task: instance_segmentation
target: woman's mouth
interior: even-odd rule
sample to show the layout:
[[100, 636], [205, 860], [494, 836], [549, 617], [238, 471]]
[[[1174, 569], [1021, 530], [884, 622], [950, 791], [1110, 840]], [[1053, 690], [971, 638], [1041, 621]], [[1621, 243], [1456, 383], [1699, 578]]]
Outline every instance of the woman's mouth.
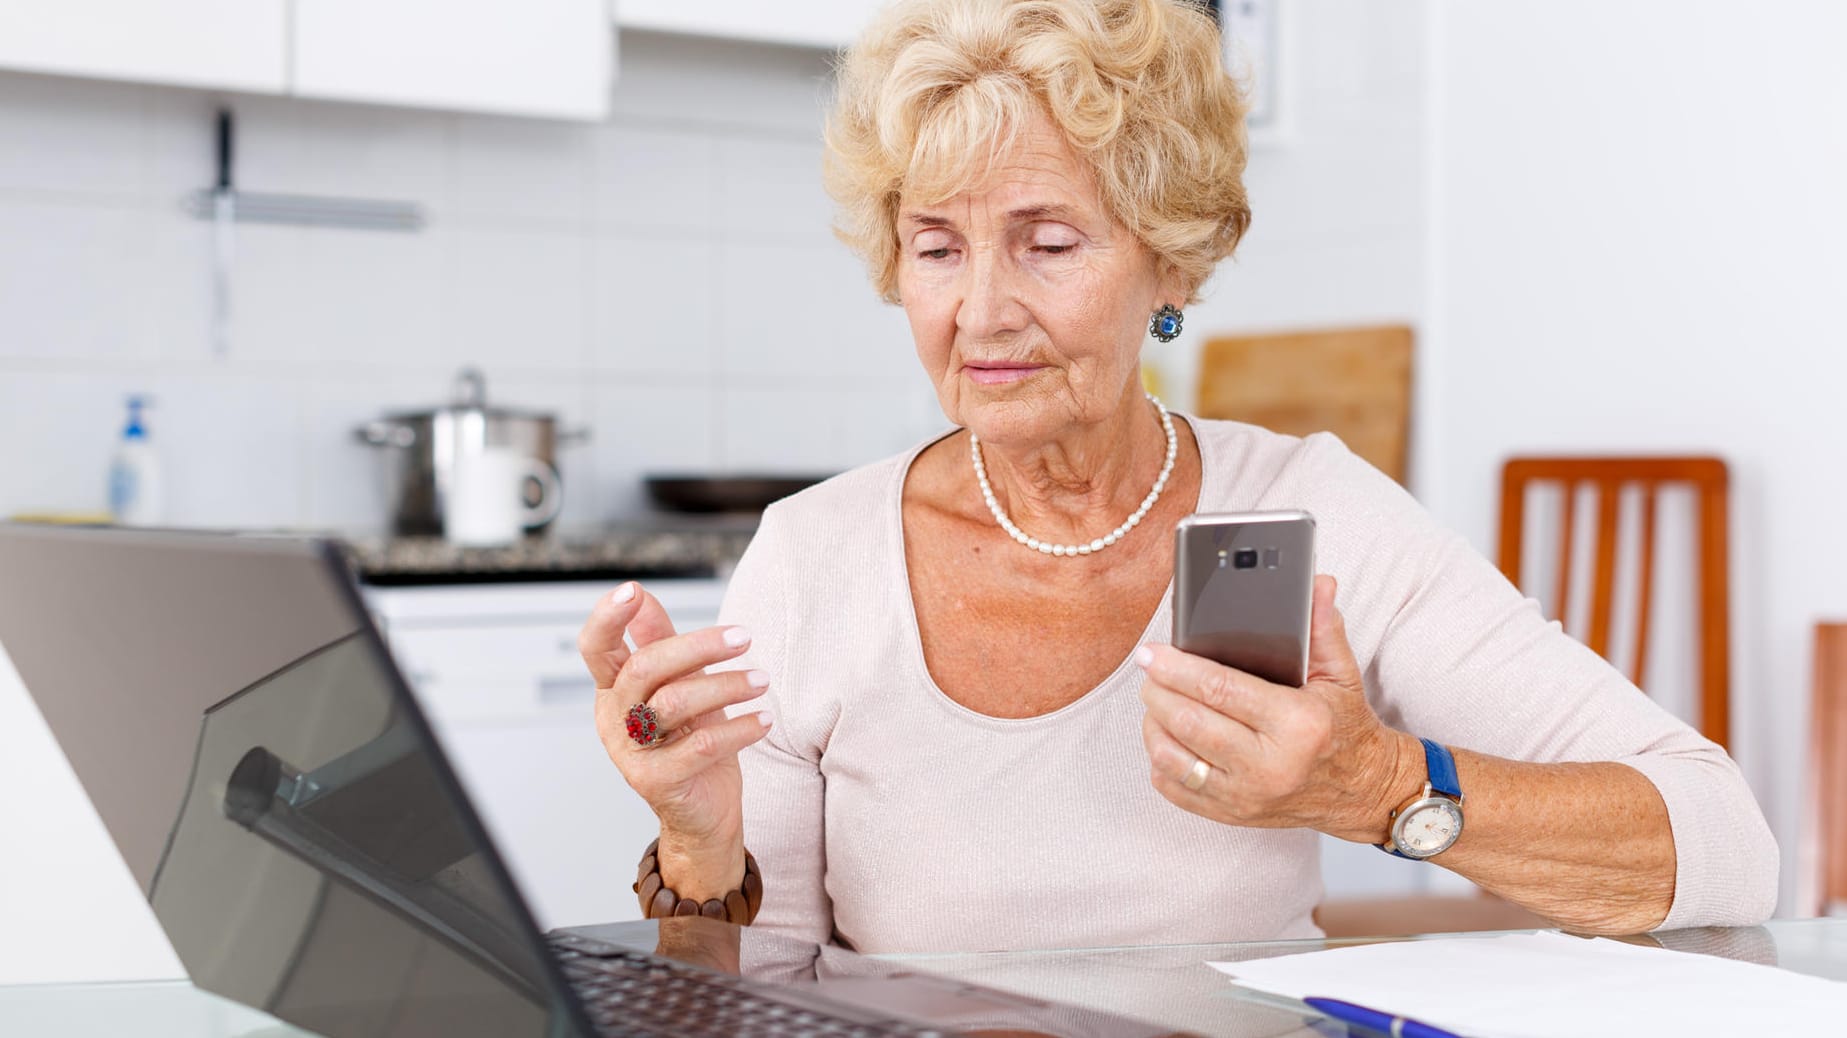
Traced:
[[984, 385], [994, 385], [1015, 382], [1023, 379], [1040, 370], [1044, 365], [1005, 362], [977, 363], [970, 362], [964, 365], [963, 371], [972, 382]]

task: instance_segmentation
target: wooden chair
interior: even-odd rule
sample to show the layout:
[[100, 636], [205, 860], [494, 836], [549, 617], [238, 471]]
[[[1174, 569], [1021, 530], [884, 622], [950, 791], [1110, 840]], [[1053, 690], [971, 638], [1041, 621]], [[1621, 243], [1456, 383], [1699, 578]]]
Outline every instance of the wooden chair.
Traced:
[[1201, 356], [1196, 408], [1201, 417], [1243, 421], [1282, 433], [1301, 436], [1331, 430], [1354, 452], [1401, 483], [1405, 483], [1413, 350], [1412, 329], [1396, 325], [1214, 338], [1206, 343]]
[[1691, 485], [1697, 493], [1698, 533], [1697, 537], [1699, 672], [1698, 729], [1723, 747], [1729, 740], [1728, 521], [1728, 474], [1724, 461], [1714, 457], [1527, 457], [1508, 460], [1503, 469], [1500, 526], [1499, 567], [1512, 583], [1521, 586], [1528, 487], [1551, 482], [1564, 488], [1551, 611], [1561, 620], [1568, 615], [1578, 497], [1583, 491], [1596, 494], [1596, 517], [1586, 645], [1609, 658], [1614, 612], [1621, 494], [1625, 487], [1640, 486], [1642, 501], [1639, 578], [1637, 582], [1635, 654], [1630, 676], [1637, 686], [1648, 689], [1646, 666], [1656, 562], [1657, 497], [1664, 485]]
[[1820, 623], [1816, 625], [1813, 683], [1810, 771], [1812, 786], [1812, 819], [1819, 855], [1820, 875], [1817, 893], [1816, 914], [1847, 911], [1847, 623]]

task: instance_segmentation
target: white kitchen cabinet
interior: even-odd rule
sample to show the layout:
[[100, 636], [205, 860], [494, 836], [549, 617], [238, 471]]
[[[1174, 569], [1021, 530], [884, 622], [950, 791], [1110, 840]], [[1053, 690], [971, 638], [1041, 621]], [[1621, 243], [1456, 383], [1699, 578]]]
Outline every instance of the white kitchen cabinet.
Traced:
[[293, 65], [290, 92], [300, 97], [599, 121], [608, 114], [614, 50], [607, 0], [306, 0], [293, 0]]
[[601, 120], [608, 114], [614, 66], [614, 43], [608, 0], [239, 0], [0, 0], [0, 69], [333, 100], [568, 119]]
[[804, 0], [798, 3], [767, 3], [762, 0], [701, 0], [695, 3], [684, 0], [615, 0], [615, 16], [621, 27], [835, 49], [845, 48], [888, 0]]
[[[629, 789], [601, 746], [593, 720], [594, 687], [577, 653], [576, 637], [595, 599], [615, 586], [608, 582], [369, 588], [366, 598], [456, 771], [539, 919], [547, 927], [640, 918], [631, 884], [642, 853], [658, 828], [646, 803]], [[718, 580], [645, 580], [682, 632], [715, 624], [725, 584]]]
[[32, 72], [264, 93], [281, 93], [286, 89], [287, 0], [0, 0], [0, 68]]

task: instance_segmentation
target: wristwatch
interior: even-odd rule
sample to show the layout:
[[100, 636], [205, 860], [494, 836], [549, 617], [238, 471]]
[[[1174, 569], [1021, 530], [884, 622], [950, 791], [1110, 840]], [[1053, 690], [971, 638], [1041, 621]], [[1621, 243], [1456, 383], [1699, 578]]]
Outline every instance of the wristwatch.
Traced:
[[1428, 778], [1421, 792], [1391, 813], [1388, 840], [1380, 848], [1399, 857], [1421, 860], [1432, 857], [1450, 848], [1459, 837], [1463, 828], [1462, 795], [1452, 754], [1447, 748], [1429, 739], [1420, 739], [1425, 751]]

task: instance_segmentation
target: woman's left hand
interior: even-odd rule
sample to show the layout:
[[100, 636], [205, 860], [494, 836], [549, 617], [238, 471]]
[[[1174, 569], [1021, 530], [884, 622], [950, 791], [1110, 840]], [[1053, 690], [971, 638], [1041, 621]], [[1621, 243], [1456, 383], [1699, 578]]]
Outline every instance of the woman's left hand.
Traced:
[[[1410, 737], [1386, 727], [1367, 704], [1362, 676], [1346, 637], [1343, 619], [1334, 605], [1336, 581], [1325, 574], [1315, 579], [1307, 682], [1300, 690], [1275, 684], [1168, 645], [1146, 645], [1136, 654], [1145, 671], [1143, 739], [1151, 760], [1153, 786], [1169, 801], [1190, 812], [1232, 825], [1273, 828], [1306, 827], [1358, 842], [1381, 843], [1386, 837], [1389, 811], [1414, 792], [1404, 765]], [[1210, 767], [1196, 790], [1184, 784], [1198, 759]]]

